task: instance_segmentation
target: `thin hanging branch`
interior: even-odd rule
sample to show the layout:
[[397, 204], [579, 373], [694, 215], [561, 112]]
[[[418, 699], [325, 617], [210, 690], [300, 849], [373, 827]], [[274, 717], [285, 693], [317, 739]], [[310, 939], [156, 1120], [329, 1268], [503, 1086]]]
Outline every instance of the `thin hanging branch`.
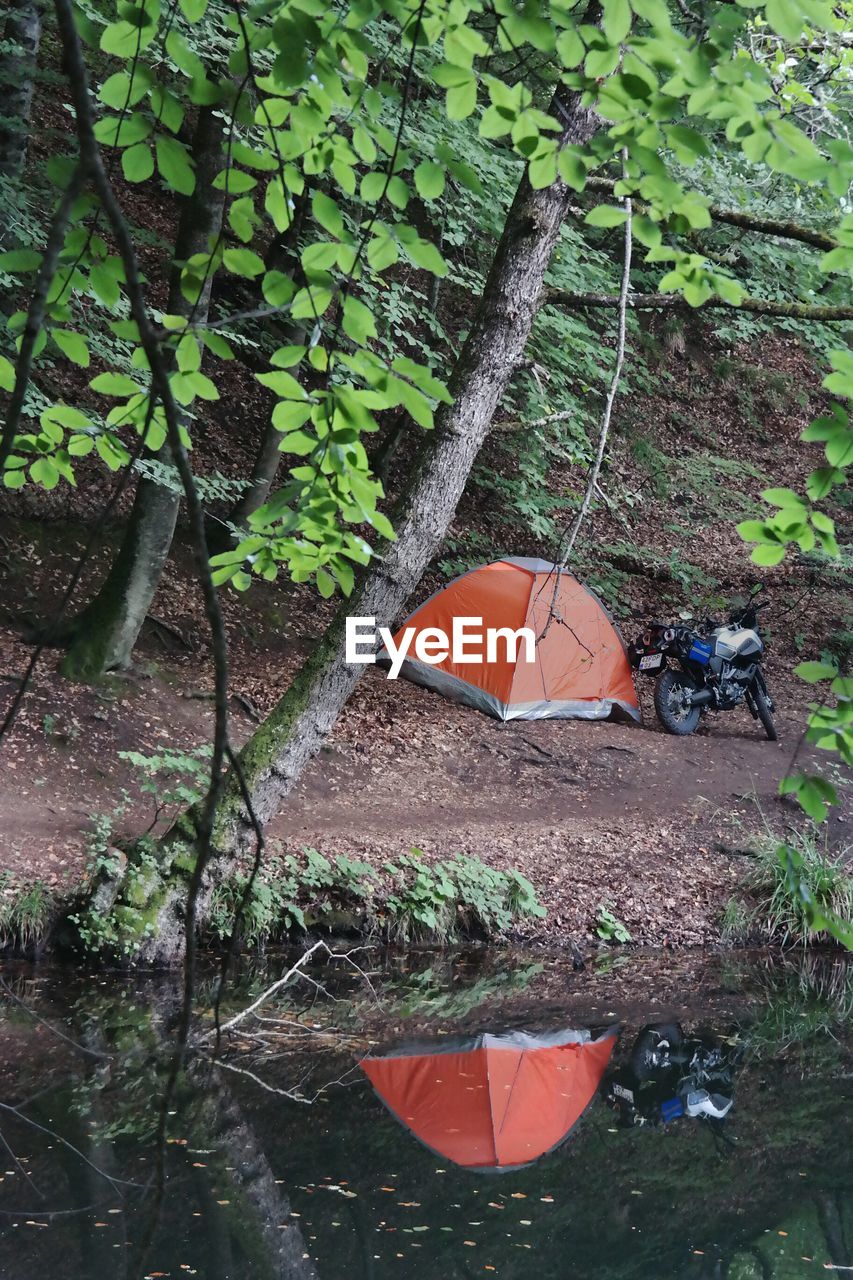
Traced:
[[[556, 563], [548, 576], [553, 572], [554, 578], [547, 619], [542, 631], [536, 638], [537, 645], [544, 641], [555, 621], [567, 626], [566, 620], [559, 614], [556, 608], [562, 576], [575, 542], [577, 535], [595, 492], [608, 437], [613, 405], [617, 392], [624, 360], [632, 251], [632, 200], [627, 196], [622, 200], [625, 211], [623, 268], [618, 303], [620, 309], [616, 356], [616, 363], [602, 417], [597, 452], [588, 476], [587, 485], [580, 509], [570, 527], [560, 537], [555, 557]], [[627, 163], [627, 152], [622, 152], [623, 174]], [[545, 289], [543, 300], [547, 301], [551, 292], [560, 292]]]
[[[751, 312], [756, 314], [824, 323], [846, 322], [853, 319], [853, 306], [825, 305], [769, 300], [746, 297], [738, 304], [729, 303], [717, 296], [694, 308], [679, 294], [632, 294], [626, 305], [633, 310], [687, 310], [699, 312], [706, 309], [719, 309]], [[610, 308], [622, 307], [621, 295], [576, 292], [551, 288], [544, 290], [543, 304], [574, 310]]]
[[[624, 225], [624, 249], [621, 285], [618, 298], [619, 316], [616, 361], [601, 422], [597, 453], [588, 477], [586, 490], [581, 505], [573, 522], [558, 557], [560, 564], [568, 563], [579, 531], [588, 511], [596, 488], [608, 438], [613, 407], [619, 386], [625, 353], [632, 253], [632, 221], [633, 215], [631, 198], [626, 196], [623, 201], [626, 217]], [[623, 168], [627, 158], [623, 152]]]

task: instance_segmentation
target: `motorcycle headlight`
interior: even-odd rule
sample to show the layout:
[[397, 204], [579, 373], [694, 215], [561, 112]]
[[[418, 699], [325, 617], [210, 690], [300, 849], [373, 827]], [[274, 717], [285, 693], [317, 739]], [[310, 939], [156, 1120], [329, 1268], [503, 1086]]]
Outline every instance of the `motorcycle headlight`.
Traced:
[[675, 637], [675, 631], [671, 628], [666, 628], [663, 634], [663, 637], [666, 642], [671, 642]]

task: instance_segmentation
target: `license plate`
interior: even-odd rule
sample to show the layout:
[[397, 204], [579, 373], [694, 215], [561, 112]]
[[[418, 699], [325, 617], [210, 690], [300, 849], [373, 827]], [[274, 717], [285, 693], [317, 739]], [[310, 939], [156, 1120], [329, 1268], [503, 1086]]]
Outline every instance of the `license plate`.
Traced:
[[650, 670], [655, 669], [661, 665], [663, 655], [659, 653], [642, 656], [639, 665], [639, 670]]

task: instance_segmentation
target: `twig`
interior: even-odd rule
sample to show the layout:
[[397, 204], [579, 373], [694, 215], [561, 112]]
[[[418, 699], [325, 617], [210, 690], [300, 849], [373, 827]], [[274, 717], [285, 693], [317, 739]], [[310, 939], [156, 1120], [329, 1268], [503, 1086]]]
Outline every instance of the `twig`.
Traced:
[[0, 1109], [13, 1115], [22, 1122], [54, 1139], [78, 1156], [85, 1164], [115, 1187], [122, 1185], [139, 1188], [142, 1184], [128, 1180], [117, 1178], [107, 1173], [96, 1165], [81, 1151], [56, 1131], [44, 1126], [24, 1114], [17, 1108], [8, 1104], [0, 1102]]
[[265, 1090], [276, 1095], [283, 1096], [295, 1102], [311, 1106], [311, 1100], [290, 1090], [271, 1085], [255, 1073], [246, 1068], [238, 1066], [220, 1058], [216, 1058], [216, 1066], [249, 1078]]
[[273, 995], [290, 981], [302, 968], [318, 950], [323, 950], [330, 956], [334, 955], [324, 941], [320, 940], [313, 944], [287, 972], [267, 989], [250, 1005], [218, 1028], [218, 1034], [231, 1030], [242, 1022], [264, 1004]]

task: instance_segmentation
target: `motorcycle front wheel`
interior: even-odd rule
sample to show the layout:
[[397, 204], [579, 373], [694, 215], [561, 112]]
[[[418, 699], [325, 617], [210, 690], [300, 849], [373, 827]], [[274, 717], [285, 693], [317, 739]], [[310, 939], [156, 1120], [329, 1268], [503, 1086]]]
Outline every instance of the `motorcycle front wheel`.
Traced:
[[768, 698], [762, 685], [756, 681], [751, 690], [750, 694], [756, 714], [764, 729], [768, 740], [775, 742], [778, 738]]
[[655, 684], [654, 695], [655, 710], [660, 721], [667, 732], [680, 736], [685, 736], [694, 732], [700, 720], [700, 708], [690, 705], [690, 695], [695, 691], [697, 686], [691, 677], [680, 671], [668, 669], [659, 676]]

